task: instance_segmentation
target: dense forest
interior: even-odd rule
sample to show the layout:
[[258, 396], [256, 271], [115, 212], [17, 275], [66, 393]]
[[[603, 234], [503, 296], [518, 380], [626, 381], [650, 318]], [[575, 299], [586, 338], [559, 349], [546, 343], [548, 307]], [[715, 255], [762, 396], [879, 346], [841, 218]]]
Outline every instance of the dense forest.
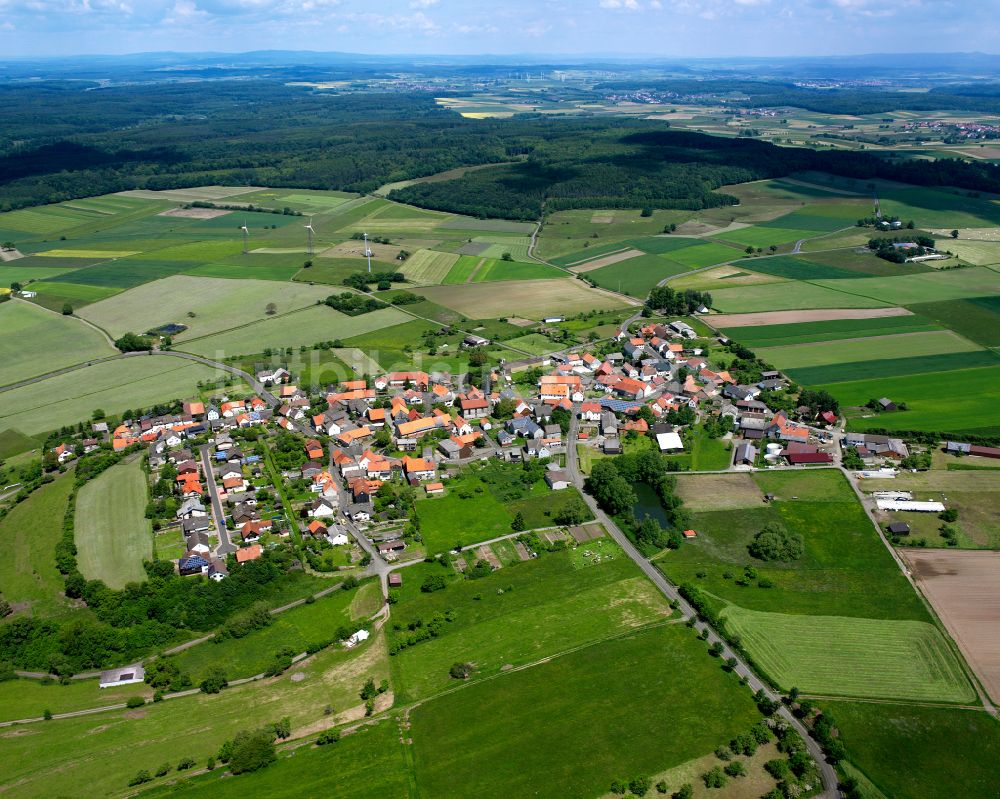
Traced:
[[132, 188], [164, 189], [206, 184], [265, 185], [368, 192], [385, 183], [432, 174], [463, 165], [498, 164], [452, 181], [414, 185], [392, 193], [394, 199], [437, 209], [482, 216], [535, 220], [544, 211], [581, 207], [641, 207], [699, 209], [733, 203], [735, 199], [715, 190], [724, 185], [814, 169], [862, 179], [881, 177], [922, 185], [951, 185], [973, 191], [1000, 191], [1000, 166], [956, 161], [895, 161], [868, 154], [778, 147], [766, 142], [667, 130], [659, 122], [618, 118], [561, 119], [527, 113], [510, 119], [467, 119], [439, 107], [428, 93], [362, 93], [330, 95], [267, 80], [130, 86], [81, 91], [79, 85], [55, 81], [0, 85], [5, 116], [0, 135], [0, 211]]

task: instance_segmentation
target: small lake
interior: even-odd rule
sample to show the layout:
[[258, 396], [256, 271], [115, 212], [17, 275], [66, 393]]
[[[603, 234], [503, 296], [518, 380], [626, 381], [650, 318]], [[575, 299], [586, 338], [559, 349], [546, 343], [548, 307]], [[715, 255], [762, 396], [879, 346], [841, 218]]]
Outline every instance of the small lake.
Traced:
[[638, 500], [633, 507], [633, 512], [636, 519], [641, 522], [643, 518], [647, 515], [658, 522], [662, 527], [670, 527], [665, 511], [655, 490], [645, 482], [641, 482], [632, 485]]

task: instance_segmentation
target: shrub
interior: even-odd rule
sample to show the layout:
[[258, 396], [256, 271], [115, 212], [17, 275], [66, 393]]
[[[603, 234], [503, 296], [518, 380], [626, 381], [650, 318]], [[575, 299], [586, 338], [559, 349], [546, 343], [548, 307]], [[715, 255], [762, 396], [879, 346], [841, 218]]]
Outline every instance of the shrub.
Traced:
[[196, 761], [192, 758], [186, 757], [180, 760], [175, 768], [179, 771], [187, 770], [195, 766]]
[[646, 795], [651, 788], [651, 781], [646, 776], [637, 776], [632, 779], [629, 784], [629, 791], [634, 795], [638, 797], [642, 797]]
[[711, 788], [722, 788], [727, 784], [728, 779], [722, 769], [717, 766], [702, 775], [702, 779], [706, 787]]
[[801, 535], [791, 533], [779, 525], [775, 524], [769, 524], [762, 529], [748, 546], [749, 555], [764, 561], [782, 561], [786, 562], [799, 559], [804, 551], [804, 544]]
[[160, 777], [164, 776], [169, 773], [172, 767], [170, 763], [164, 763], [157, 769], [155, 773], [155, 777]]
[[228, 686], [228, 681], [224, 671], [220, 668], [213, 668], [200, 684], [200, 690], [207, 694], [216, 694]]
[[151, 782], [153, 778], [148, 770], [140, 770], [128, 781], [128, 786], [131, 787]]
[[317, 745], [321, 746], [339, 742], [341, 735], [339, 730], [327, 730], [319, 735], [316, 741]]
[[144, 706], [145, 701], [142, 697], [138, 696], [130, 696], [126, 701], [126, 707], [130, 709], [138, 708]]

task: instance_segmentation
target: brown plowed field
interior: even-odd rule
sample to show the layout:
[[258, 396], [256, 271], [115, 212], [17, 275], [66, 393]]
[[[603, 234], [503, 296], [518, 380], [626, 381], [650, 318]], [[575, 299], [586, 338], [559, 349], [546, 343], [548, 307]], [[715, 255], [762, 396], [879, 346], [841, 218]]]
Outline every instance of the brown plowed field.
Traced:
[[1000, 578], [1000, 551], [906, 549], [901, 551], [921, 589], [933, 606], [989, 694], [995, 700], [1000, 700]]

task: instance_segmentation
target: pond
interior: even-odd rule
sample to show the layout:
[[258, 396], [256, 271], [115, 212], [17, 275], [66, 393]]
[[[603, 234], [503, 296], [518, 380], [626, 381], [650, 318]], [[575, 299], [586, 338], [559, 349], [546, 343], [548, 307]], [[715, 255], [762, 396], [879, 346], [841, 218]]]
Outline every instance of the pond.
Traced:
[[645, 482], [632, 484], [638, 500], [633, 507], [633, 512], [636, 519], [640, 521], [647, 515], [654, 519], [663, 527], [670, 527], [665, 511], [655, 490]]

